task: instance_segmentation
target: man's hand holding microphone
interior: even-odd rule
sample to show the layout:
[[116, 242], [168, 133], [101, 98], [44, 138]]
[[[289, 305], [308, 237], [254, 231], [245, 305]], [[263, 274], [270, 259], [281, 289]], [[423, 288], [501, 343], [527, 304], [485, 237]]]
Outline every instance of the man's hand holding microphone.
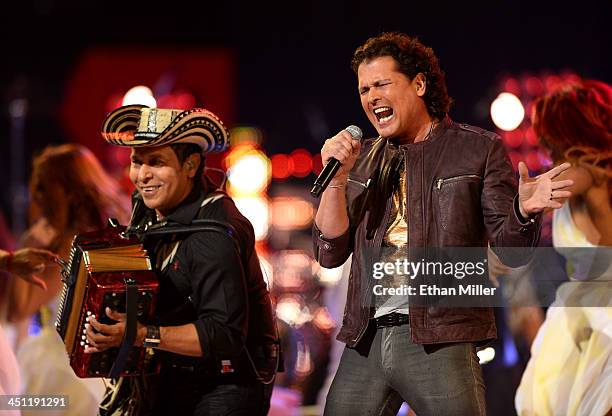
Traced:
[[329, 186], [331, 188], [344, 188], [347, 182], [349, 172], [353, 167], [360, 153], [362, 133], [361, 129], [357, 126], [351, 125], [331, 138], [326, 140], [321, 151], [322, 162], [324, 167], [315, 182], [311, 191], [312, 196], [317, 197]]
[[321, 155], [324, 168], [316, 180], [311, 192], [314, 197], [318, 197], [328, 187], [336, 192], [325, 193], [318, 207], [315, 222], [322, 236], [329, 238], [334, 238], [345, 233], [349, 226], [349, 221], [346, 208], [345, 189], [348, 179], [349, 173], [353, 167], [360, 153], [362, 132], [357, 126], [351, 125], [330, 139], [326, 140], [321, 151]]

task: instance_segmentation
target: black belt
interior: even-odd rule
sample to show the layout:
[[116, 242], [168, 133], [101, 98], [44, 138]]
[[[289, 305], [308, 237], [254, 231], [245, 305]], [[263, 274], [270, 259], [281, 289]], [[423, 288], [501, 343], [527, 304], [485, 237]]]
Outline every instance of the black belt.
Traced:
[[387, 327], [398, 326], [404, 325], [409, 323], [409, 315], [400, 313], [393, 312], [374, 319], [376, 324], [376, 327], [379, 328]]
[[[171, 370], [189, 373], [197, 373], [206, 376], [217, 376], [221, 374], [221, 364], [220, 359], [217, 367], [214, 360], [206, 362], [201, 361], [196, 358], [177, 361], [173, 361], [173, 357], [172, 353], [165, 353], [162, 365], [166, 368]], [[280, 360], [279, 354], [282, 356], [280, 349], [280, 343], [275, 343], [246, 347], [251, 355], [252, 359], [256, 361], [275, 359], [277, 358]], [[239, 373], [248, 365], [245, 354], [232, 360], [234, 370]]]

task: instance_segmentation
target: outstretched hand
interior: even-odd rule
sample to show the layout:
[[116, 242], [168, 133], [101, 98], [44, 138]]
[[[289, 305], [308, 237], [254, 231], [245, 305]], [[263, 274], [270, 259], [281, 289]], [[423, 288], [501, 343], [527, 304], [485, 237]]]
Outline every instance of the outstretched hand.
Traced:
[[548, 208], [555, 209], [561, 208], [562, 204], [557, 199], [568, 198], [572, 195], [568, 188], [573, 185], [573, 180], [554, 180], [557, 176], [572, 166], [570, 163], [564, 163], [546, 172], [534, 177], [529, 177], [529, 173], [525, 163], [521, 161], [518, 165], [519, 177], [519, 207], [521, 214], [525, 218], [533, 214], [536, 214]]
[[57, 261], [58, 257], [57, 255], [47, 250], [35, 248], [23, 248], [16, 251], [12, 254], [10, 272], [14, 275], [45, 290], [47, 289], [47, 283], [37, 275], [43, 273], [47, 265], [52, 264]]

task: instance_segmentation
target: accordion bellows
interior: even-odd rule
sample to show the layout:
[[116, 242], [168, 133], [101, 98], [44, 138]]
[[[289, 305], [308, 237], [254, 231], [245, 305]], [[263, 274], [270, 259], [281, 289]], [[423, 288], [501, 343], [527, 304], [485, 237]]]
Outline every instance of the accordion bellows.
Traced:
[[[153, 321], [158, 289], [158, 280], [146, 251], [137, 239], [124, 237], [124, 227], [109, 227], [105, 229], [76, 236], [73, 241], [69, 262], [62, 272], [64, 283], [56, 323], [56, 328], [65, 344], [71, 366], [78, 377], [107, 377], [117, 357], [119, 348], [111, 348], [103, 352], [88, 354], [84, 353], [87, 342], [84, 332], [88, 316], [95, 315], [97, 320], [106, 324], [115, 323], [103, 313], [106, 307], [125, 313], [126, 301], [126, 279], [133, 279], [137, 288], [137, 320], [144, 324]], [[152, 350], [141, 347], [133, 347], [120, 376], [127, 376], [157, 372], [158, 367]]]

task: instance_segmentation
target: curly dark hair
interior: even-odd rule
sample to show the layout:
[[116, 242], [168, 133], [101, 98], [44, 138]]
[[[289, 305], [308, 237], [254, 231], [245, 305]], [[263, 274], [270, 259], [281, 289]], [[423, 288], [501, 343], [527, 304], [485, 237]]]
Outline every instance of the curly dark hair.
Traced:
[[396, 60], [400, 71], [411, 80], [419, 73], [425, 74], [426, 82], [426, 92], [423, 98], [425, 102], [430, 116], [441, 119], [448, 113], [452, 100], [447, 91], [444, 73], [440, 68], [438, 59], [431, 48], [425, 46], [418, 39], [399, 32], [386, 32], [369, 39], [355, 51], [351, 64], [352, 69], [356, 74], [360, 64], [382, 56], [389, 56]]

